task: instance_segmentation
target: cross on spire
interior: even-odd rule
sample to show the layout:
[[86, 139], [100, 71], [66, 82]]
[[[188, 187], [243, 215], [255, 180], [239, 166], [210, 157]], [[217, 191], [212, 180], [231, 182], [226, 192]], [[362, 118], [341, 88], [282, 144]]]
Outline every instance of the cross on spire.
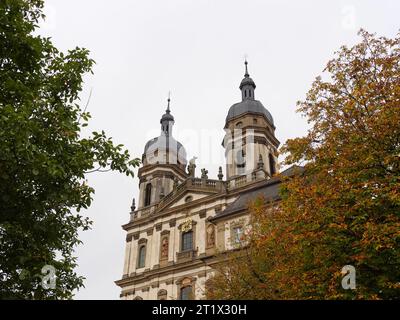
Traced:
[[170, 112], [170, 96], [171, 92], [169, 91], [168, 93], [167, 106], [166, 112], [169, 114]]
[[245, 59], [245, 77], [249, 77], [248, 69], [248, 65], [247, 56]]

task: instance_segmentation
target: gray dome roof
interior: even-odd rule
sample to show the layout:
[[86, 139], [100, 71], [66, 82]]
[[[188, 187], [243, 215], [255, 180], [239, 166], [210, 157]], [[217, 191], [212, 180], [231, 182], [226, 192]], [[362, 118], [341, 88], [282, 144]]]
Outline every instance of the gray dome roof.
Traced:
[[240, 115], [244, 114], [248, 112], [257, 113], [263, 115], [270, 121], [272, 125], [274, 124], [272, 116], [268, 110], [264, 107], [260, 101], [256, 100], [253, 100], [247, 99], [243, 101], [235, 104], [231, 106], [228, 112], [228, 114], [226, 118], [226, 122]]
[[144, 150], [144, 154], [152, 153], [159, 149], [160, 150], [165, 150], [167, 149], [167, 145], [168, 143], [168, 148], [170, 152], [175, 152], [178, 156], [180, 162], [185, 164], [187, 162], [186, 157], [187, 156], [186, 151], [182, 144], [178, 141], [176, 141], [173, 137], [169, 136], [161, 135], [161, 136], [153, 138], [146, 143]]

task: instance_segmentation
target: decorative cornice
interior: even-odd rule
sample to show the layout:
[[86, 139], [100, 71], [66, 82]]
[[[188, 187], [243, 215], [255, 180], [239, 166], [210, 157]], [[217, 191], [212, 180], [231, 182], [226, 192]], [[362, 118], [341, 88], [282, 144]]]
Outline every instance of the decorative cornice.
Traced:
[[[165, 175], [166, 171], [167, 173], [168, 171], [164, 169], [169, 169], [175, 172], [179, 175], [184, 179], [188, 177], [188, 174], [181, 168], [180, 168], [178, 164], [153, 164], [149, 165], [146, 165], [139, 168], [138, 173], [138, 177], [141, 177], [147, 174], [154, 174], [156, 173], [161, 175]], [[155, 171], [147, 173], [147, 171], [150, 171], [154, 169], [159, 169]]]
[[230, 119], [226, 123], [224, 129], [226, 129], [230, 126], [227, 124], [238, 121], [239, 119], [244, 118], [249, 115], [252, 117], [260, 117], [264, 118], [269, 125], [275, 130], [276, 128], [269, 120], [264, 114], [257, 113], [249, 111], [246, 112], [241, 114]]
[[171, 272], [177, 273], [183, 271], [192, 269], [197, 267], [204, 266], [205, 260], [213, 256], [208, 256], [201, 259], [197, 258], [193, 260], [174, 263], [168, 263], [168, 265], [154, 270], [146, 271], [133, 275], [131, 274], [129, 278], [117, 280], [115, 282], [118, 286], [123, 287], [129, 285], [134, 285], [148, 281], [149, 281], [155, 277], [159, 277], [165, 275], [171, 274]]

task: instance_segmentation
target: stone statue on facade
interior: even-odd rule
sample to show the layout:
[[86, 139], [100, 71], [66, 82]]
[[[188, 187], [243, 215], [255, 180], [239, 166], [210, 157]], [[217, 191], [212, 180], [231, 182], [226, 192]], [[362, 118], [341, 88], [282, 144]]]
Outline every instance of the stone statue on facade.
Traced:
[[190, 177], [195, 177], [195, 170], [196, 166], [195, 162], [197, 158], [198, 157], [193, 157], [189, 162], [188, 168], [186, 169], [188, 169], [188, 173]]
[[208, 179], [208, 169], [207, 171], [204, 167], [202, 170], [201, 168], [201, 179]]
[[211, 223], [207, 228], [207, 247], [213, 247], [215, 244], [215, 229], [213, 225]]
[[161, 257], [164, 258], [168, 258], [168, 253], [169, 241], [167, 237], [166, 237], [164, 238], [163, 238], [162, 242]]

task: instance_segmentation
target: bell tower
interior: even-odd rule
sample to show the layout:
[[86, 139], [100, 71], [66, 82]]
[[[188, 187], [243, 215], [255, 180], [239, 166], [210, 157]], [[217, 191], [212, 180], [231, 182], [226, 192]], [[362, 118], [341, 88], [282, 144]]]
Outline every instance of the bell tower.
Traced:
[[174, 118], [171, 113], [170, 108], [170, 97], [168, 97], [167, 109], [160, 119], [161, 129], [160, 136], [153, 138], [146, 143], [142, 159], [142, 166], [139, 170], [138, 175], [140, 181], [139, 186], [139, 209], [153, 205], [159, 202], [163, 197], [171, 192], [175, 186], [187, 178], [188, 176], [185, 170], [187, 162], [186, 157], [186, 152], [182, 144], [172, 137], [172, 130], [174, 123]]
[[227, 179], [246, 175], [250, 179], [255, 173], [263, 175], [267, 178], [272, 176], [278, 172], [277, 162], [279, 142], [275, 136], [275, 128], [273, 118], [269, 111], [265, 108], [261, 102], [255, 99], [255, 91], [256, 85], [252, 78], [249, 76], [247, 59], [245, 62], [245, 73], [239, 87], [242, 97], [242, 101], [231, 106], [227, 115], [224, 129], [226, 133], [224, 138], [223, 145], [225, 149]]

